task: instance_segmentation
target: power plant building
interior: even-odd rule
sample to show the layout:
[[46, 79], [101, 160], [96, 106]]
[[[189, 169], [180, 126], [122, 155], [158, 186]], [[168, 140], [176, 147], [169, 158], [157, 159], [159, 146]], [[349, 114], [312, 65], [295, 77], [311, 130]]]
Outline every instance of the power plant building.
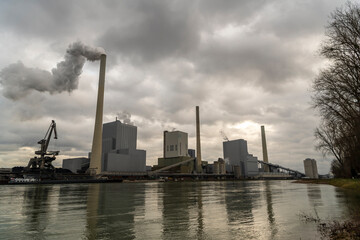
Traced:
[[78, 173], [77, 172], [82, 170], [82, 169], [86, 170], [89, 166], [90, 160], [91, 159], [87, 158], [81, 157], [83, 158], [77, 158], [63, 159], [62, 166], [63, 169], [67, 169], [74, 173]]
[[137, 135], [137, 127], [132, 125], [122, 123], [118, 120], [103, 125], [102, 146], [102, 171], [113, 172], [113, 171], [122, 172], [146, 172], [146, 151], [136, 149]]
[[[164, 131], [163, 136], [164, 137], [163, 141], [163, 157], [158, 159], [158, 165], [154, 165], [154, 169], [158, 169], [185, 161], [190, 159], [188, 148], [188, 134], [184, 132], [178, 131], [174, 131], [170, 132], [168, 131]], [[173, 172], [190, 173], [194, 171], [194, 163], [188, 162], [189, 163], [182, 164], [169, 170]], [[194, 151], [190, 153], [195, 154]]]
[[317, 160], [308, 158], [304, 160], [304, 165], [305, 175], [310, 178], [317, 179], [319, 178], [318, 173], [316, 161]]
[[178, 157], [181, 156], [188, 156], [188, 134], [184, 132], [178, 131], [171, 131], [173, 132], [164, 131], [164, 158]]
[[249, 177], [258, 175], [258, 165], [257, 158], [252, 155], [249, 155], [247, 147], [247, 141], [242, 139], [238, 139], [238, 140], [227, 141], [223, 142], [223, 149], [224, 159], [228, 159], [229, 160], [229, 164], [232, 168], [237, 167], [238, 171], [240, 171], [240, 175], [245, 177]]

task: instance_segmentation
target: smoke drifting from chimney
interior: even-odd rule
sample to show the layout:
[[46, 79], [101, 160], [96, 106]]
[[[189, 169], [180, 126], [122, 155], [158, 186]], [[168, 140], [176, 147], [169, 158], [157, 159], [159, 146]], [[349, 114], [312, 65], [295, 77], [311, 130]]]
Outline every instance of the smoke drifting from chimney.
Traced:
[[131, 120], [131, 114], [129, 112], [125, 111], [124, 111], [120, 113], [117, 113], [117, 117], [121, 120], [123, 121], [123, 123], [130, 125], [134, 125], [134, 124]]
[[0, 82], [3, 88], [3, 96], [12, 100], [17, 100], [27, 95], [32, 91], [55, 93], [60, 93], [64, 91], [70, 92], [78, 87], [78, 82], [83, 66], [87, 60], [91, 61], [100, 60], [100, 56], [106, 52], [101, 48], [97, 48], [88, 46], [79, 41], [70, 44], [64, 56], [65, 60], [58, 63], [56, 68], [53, 68], [51, 72], [35, 68], [28, 68], [20, 61], [17, 63], [13, 63], [1, 70], [0, 75]]

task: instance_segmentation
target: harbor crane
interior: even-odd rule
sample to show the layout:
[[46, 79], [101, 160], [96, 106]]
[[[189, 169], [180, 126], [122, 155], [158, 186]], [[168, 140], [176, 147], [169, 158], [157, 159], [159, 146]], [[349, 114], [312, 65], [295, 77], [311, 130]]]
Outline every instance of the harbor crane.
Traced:
[[52, 166], [52, 161], [54, 161], [59, 153], [59, 151], [47, 151], [51, 137], [51, 136], [54, 131], [54, 139], [57, 139], [56, 123], [53, 119], [46, 133], [44, 138], [37, 142], [40, 144], [40, 150], [35, 151], [35, 154], [38, 155], [33, 158], [31, 158], [26, 168], [28, 170], [36, 169], [45, 170], [53, 170], [55, 169], [53, 165]]

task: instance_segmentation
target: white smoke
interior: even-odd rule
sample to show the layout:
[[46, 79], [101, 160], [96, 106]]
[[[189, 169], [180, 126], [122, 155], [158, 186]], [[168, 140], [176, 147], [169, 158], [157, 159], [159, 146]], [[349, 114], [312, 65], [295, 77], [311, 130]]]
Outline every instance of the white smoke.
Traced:
[[80, 41], [70, 44], [64, 56], [65, 60], [58, 63], [56, 68], [53, 68], [51, 72], [35, 68], [28, 68], [21, 62], [11, 64], [0, 71], [0, 82], [3, 88], [3, 95], [8, 98], [13, 100], [17, 100], [25, 96], [34, 90], [41, 92], [58, 93], [65, 91], [71, 92], [72, 90], [77, 89], [79, 77], [82, 72], [83, 66], [86, 60], [92, 61], [99, 60], [101, 55], [106, 53], [102, 48], [96, 48], [85, 45]]
[[129, 112], [125, 111], [124, 111], [120, 113], [117, 113], [117, 117], [121, 120], [122, 120], [123, 123], [131, 125], [135, 125], [134, 124], [131, 120], [131, 114]]

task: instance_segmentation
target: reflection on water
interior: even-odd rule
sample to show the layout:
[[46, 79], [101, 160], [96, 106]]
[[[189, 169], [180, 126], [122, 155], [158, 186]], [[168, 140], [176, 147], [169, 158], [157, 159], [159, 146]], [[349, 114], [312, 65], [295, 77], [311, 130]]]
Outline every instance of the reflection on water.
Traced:
[[144, 186], [135, 187], [135, 185], [117, 184], [90, 184], [88, 188], [87, 210], [86, 215], [87, 222], [86, 227], [86, 237], [89, 239], [117, 239], [120, 235], [122, 239], [134, 239], [135, 237], [134, 227], [135, 221], [135, 214], [139, 214], [143, 215], [144, 197]]
[[352, 212], [360, 207], [359, 196], [327, 185], [313, 185], [295, 184], [288, 181], [226, 181], [222, 182], [138, 183], [46, 185], [0, 186], [2, 194], [0, 198], [0, 239], [165, 239], [319, 239], [315, 224], [302, 222], [298, 214], [315, 212], [323, 219], [337, 219], [350, 218]]
[[275, 239], [276, 236], [278, 231], [277, 225], [275, 219], [274, 211], [273, 208], [272, 197], [271, 186], [269, 181], [264, 181], [263, 183], [265, 187], [265, 191], [264, 189], [265, 194], [267, 210], [267, 218], [269, 223], [270, 229], [271, 235], [270, 233], [271, 239]]
[[35, 186], [36, 187], [27, 188], [24, 192], [24, 198], [22, 208], [23, 206], [23, 213], [26, 217], [25, 219], [26, 223], [24, 227], [25, 227], [26, 232], [32, 233], [36, 233], [39, 238], [44, 238], [44, 231], [47, 226], [47, 222], [49, 211], [49, 205], [48, 203], [49, 193], [51, 190], [51, 186], [47, 187]]

